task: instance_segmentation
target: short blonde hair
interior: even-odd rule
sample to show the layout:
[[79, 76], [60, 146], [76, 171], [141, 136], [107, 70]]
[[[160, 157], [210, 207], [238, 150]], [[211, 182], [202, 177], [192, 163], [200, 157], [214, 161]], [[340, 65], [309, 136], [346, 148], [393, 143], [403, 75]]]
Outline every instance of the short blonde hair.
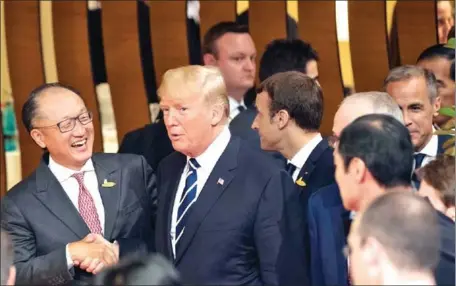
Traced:
[[166, 71], [163, 76], [161, 84], [157, 91], [159, 99], [163, 98], [166, 93], [173, 93], [177, 94], [188, 93], [203, 95], [208, 103], [213, 104], [222, 104], [224, 108], [226, 117], [229, 117], [229, 105], [225, 83], [222, 74], [218, 68], [212, 66], [188, 65]]

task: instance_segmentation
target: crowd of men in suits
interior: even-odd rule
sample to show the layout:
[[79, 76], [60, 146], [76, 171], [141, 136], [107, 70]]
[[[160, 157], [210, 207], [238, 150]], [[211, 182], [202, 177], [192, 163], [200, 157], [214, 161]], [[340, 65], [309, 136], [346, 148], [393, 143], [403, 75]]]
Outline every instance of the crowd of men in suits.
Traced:
[[[300, 40], [277, 39], [271, 42], [260, 60], [259, 74], [261, 83], [257, 88], [254, 106], [246, 105], [244, 96], [255, 84], [256, 48], [246, 26], [230, 22], [222, 22], [212, 27], [203, 38], [203, 65], [177, 67], [166, 72], [158, 89], [161, 112], [161, 120], [125, 135], [118, 154], [93, 154], [94, 131], [91, 114], [77, 90], [60, 83], [45, 84], [32, 91], [22, 110], [22, 121], [36, 144], [43, 149], [43, 158], [35, 172], [10, 190], [2, 200], [2, 235], [2, 283], [35, 284], [89, 284], [122, 285], [130, 283], [213, 285], [318, 285], [385, 284], [455, 285], [454, 197], [455, 193], [454, 158], [443, 155], [443, 143], [450, 137], [434, 135], [435, 130], [452, 118], [436, 117], [441, 106], [454, 106], [454, 74], [450, 79], [450, 67], [454, 58], [454, 49], [441, 44], [429, 48], [419, 57], [417, 64], [397, 67], [386, 74], [383, 90], [348, 95], [341, 103], [334, 118], [333, 135], [325, 138], [319, 131], [323, 114], [323, 90], [318, 81], [318, 55], [311, 45]], [[3, 251], [4, 241], [10, 239], [14, 253]], [[161, 255], [144, 260], [145, 256], [157, 253]], [[445, 172], [452, 164], [453, 172]]]

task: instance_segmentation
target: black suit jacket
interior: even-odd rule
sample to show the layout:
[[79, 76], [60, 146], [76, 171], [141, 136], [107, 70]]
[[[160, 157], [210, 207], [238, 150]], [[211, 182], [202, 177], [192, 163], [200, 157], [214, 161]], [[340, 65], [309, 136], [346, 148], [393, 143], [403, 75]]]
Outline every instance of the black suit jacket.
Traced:
[[441, 241], [440, 246], [440, 257], [439, 262], [435, 271], [435, 276], [437, 285], [455, 285], [455, 223], [449, 218], [442, 213], [437, 211], [438, 217], [438, 221], [440, 229], [440, 237]]
[[[292, 180], [284, 170], [274, 165], [270, 158], [246, 145], [238, 138], [232, 137], [227, 147], [217, 162], [189, 215], [184, 233], [180, 240], [180, 247], [174, 260], [170, 236], [171, 218], [175, 197], [181, 175], [186, 164], [186, 156], [176, 152], [164, 159], [158, 169], [158, 187], [160, 191], [157, 215], [156, 246], [158, 251], [173, 261], [182, 276], [182, 280], [185, 284], [202, 285], [269, 285], [306, 284], [305, 250], [301, 239], [303, 230], [302, 211]], [[221, 177], [223, 184], [217, 183]]]
[[348, 272], [347, 261], [344, 256], [342, 251], [347, 242], [347, 238], [351, 224], [350, 216], [350, 212], [343, 207], [342, 201], [337, 184], [332, 184], [321, 189], [311, 195], [309, 199], [308, 220], [308, 224], [310, 236], [310, 248], [311, 252], [310, 271], [310, 285], [318, 286], [333, 285], [348, 285]]
[[[2, 225], [11, 235], [14, 246], [14, 262], [17, 269], [17, 284], [32, 284], [51, 285], [68, 283], [72, 280], [89, 282], [91, 278], [90, 274], [75, 267], [68, 271], [65, 250], [68, 243], [83, 239], [90, 231], [77, 210], [48, 166], [48, 154], [46, 154], [35, 172], [11, 189], [2, 200]], [[92, 158], [99, 185], [99, 190], [105, 210], [105, 220], [104, 235], [105, 239], [111, 242], [118, 240], [120, 248], [120, 256], [124, 257], [128, 254], [143, 253], [153, 250], [153, 219], [155, 211], [156, 191], [156, 179], [151, 169], [142, 157], [134, 155], [102, 154], [94, 154]], [[104, 180], [116, 183], [114, 187], [103, 187]]]
[[129, 132], [125, 135], [117, 153], [127, 153], [140, 155], [144, 156], [146, 160], [153, 170], [156, 170], [161, 160], [170, 154], [174, 151], [172, 144], [168, 136], [164, 122], [162, 119], [155, 123], [148, 124], [141, 128]]

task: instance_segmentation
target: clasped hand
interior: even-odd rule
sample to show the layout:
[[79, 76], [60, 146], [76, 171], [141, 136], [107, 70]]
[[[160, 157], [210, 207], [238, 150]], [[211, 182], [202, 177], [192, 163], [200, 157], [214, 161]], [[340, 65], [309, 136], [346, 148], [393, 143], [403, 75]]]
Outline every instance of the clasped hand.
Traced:
[[82, 240], [74, 242], [69, 244], [69, 252], [75, 267], [78, 267], [88, 272], [95, 274], [99, 273], [104, 268], [117, 263], [119, 259], [119, 247], [117, 243], [111, 243], [106, 240], [100, 235], [91, 233]]

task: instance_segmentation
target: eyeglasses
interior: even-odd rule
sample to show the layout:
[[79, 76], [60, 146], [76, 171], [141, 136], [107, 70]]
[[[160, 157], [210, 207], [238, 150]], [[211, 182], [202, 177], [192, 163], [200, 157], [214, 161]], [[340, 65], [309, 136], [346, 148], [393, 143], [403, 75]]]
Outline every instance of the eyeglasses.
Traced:
[[58, 127], [60, 132], [63, 133], [69, 132], [73, 130], [75, 128], [76, 124], [76, 120], [78, 120], [82, 125], [86, 125], [93, 121], [93, 115], [91, 111], [87, 111], [75, 117], [69, 118], [68, 118], [53, 125], [46, 126], [34, 127], [35, 128], [49, 128], [57, 126]]

